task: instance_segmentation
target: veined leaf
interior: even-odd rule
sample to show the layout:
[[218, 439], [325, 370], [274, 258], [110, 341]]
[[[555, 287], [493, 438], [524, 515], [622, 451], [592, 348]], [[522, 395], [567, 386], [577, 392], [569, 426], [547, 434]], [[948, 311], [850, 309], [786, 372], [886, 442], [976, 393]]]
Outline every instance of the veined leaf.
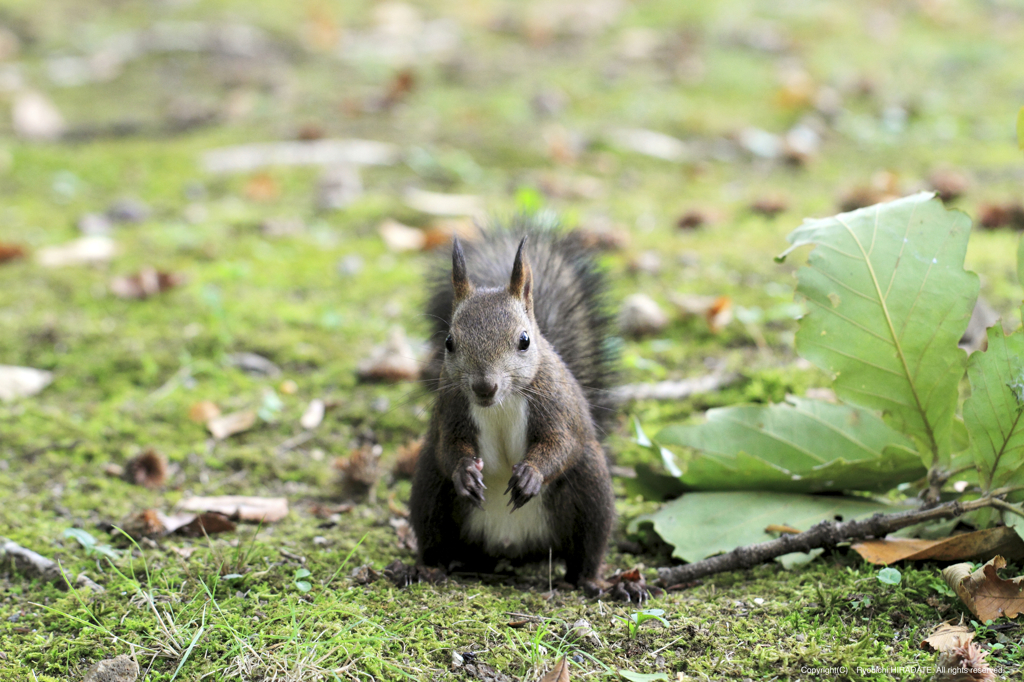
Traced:
[[675, 461], [682, 470], [679, 480], [687, 488], [705, 490], [731, 490], [754, 489], [787, 492], [814, 492], [848, 490], [886, 491], [899, 483], [923, 477], [926, 473], [912, 442], [888, 426], [877, 415], [859, 408], [790, 396], [785, 403], [771, 406], [749, 405], [708, 410], [705, 424], [668, 426], [654, 438], [659, 446], [686, 446], [699, 452], [679, 454]]
[[657, 512], [639, 517], [630, 524], [630, 531], [635, 530], [641, 522], [651, 522], [659, 536], [674, 546], [673, 556], [688, 562], [695, 562], [718, 553], [730, 551], [736, 547], [771, 540], [774, 536], [764, 531], [770, 525], [788, 525], [804, 531], [822, 520], [834, 520], [838, 515], [847, 520], [874, 514], [894, 511], [892, 507], [869, 500], [842, 496], [822, 496], [747, 491], [729, 492], [689, 493], [666, 504]]
[[978, 276], [963, 269], [971, 219], [961, 212], [947, 210], [929, 192], [824, 219], [808, 220], [788, 237], [792, 245], [780, 258], [802, 245], [817, 244], [799, 275], [798, 293], [805, 295], [812, 311], [802, 320], [797, 337], [797, 351], [804, 357], [835, 375], [834, 391], [842, 400], [871, 409], [881, 410], [892, 427], [914, 438], [926, 464], [948, 467], [959, 384], [966, 365], [966, 354], [956, 346], [968, 323], [979, 288]]
[[1020, 331], [1005, 337], [1000, 324], [988, 329], [988, 350], [971, 354], [967, 371], [973, 392], [963, 405], [964, 420], [971, 436], [972, 448], [982, 487], [986, 492], [1007, 486], [1024, 486], [1024, 334]]

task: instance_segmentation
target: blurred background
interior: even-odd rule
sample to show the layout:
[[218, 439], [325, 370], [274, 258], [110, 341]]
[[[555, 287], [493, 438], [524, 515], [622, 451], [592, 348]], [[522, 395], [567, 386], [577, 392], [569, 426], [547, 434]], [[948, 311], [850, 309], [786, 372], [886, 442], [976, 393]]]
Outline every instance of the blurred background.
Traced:
[[[996, 311], [1009, 311], [1020, 298], [1013, 261], [1024, 171], [1014, 139], [1014, 116], [1024, 96], [1024, 7], [1009, 1], [764, 2], [554, 1], [541, 2], [113, 1], [6, 1], [0, 4], [0, 101], [10, 114], [0, 119], [0, 363], [42, 369], [46, 400], [4, 408], [5, 451], [73, 438], [78, 449], [116, 459], [158, 440], [184, 478], [208, 434], [188, 420], [189, 408], [205, 401], [229, 410], [260, 410], [259, 427], [224, 446], [253, 470], [315, 486], [331, 477], [326, 463], [311, 465], [306, 453], [337, 453], [367, 440], [385, 444], [386, 455], [422, 431], [428, 400], [413, 384], [428, 329], [422, 314], [423, 272], [453, 233], [472, 237], [477, 222], [525, 211], [581, 229], [604, 251], [615, 307], [628, 303], [622, 319], [624, 382], [688, 377], [723, 368], [742, 370], [739, 387], [695, 400], [633, 406], [652, 426], [719, 403], [774, 400], [812, 388], [824, 379], [793, 355], [793, 263], [774, 264], [788, 234], [804, 216], [822, 216], [929, 189], [978, 220], [968, 262], [981, 274], [983, 296]], [[302, 458], [267, 461], [265, 451], [296, 433], [296, 420], [313, 397], [332, 405], [324, 428], [302, 443]], [[617, 447], [630, 449], [623, 416]]]

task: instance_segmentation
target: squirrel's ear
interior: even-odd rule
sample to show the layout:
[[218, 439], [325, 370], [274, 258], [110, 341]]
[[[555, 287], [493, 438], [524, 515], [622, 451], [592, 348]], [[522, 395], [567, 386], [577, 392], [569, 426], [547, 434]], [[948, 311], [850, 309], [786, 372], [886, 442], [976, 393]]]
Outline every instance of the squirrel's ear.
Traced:
[[509, 289], [511, 295], [522, 300], [528, 312], [532, 312], [533, 297], [532, 292], [532, 269], [523, 251], [527, 240], [525, 236], [520, 243], [514, 262]]
[[457, 237], [453, 237], [452, 264], [452, 281], [455, 297], [456, 304], [472, 294], [473, 288], [467, 276], [465, 257], [460, 243]]

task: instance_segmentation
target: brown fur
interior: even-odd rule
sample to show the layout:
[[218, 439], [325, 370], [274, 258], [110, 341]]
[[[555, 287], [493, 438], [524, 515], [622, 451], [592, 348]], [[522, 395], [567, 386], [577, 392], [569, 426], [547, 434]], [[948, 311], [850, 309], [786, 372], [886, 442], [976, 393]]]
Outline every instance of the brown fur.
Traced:
[[[591, 402], [569, 367], [542, 332], [547, 325], [562, 324], [558, 338], [571, 341], [573, 333], [588, 339], [575, 342], [582, 356], [599, 357], [592, 340], [603, 341], [601, 324], [582, 327], [598, 318], [579, 317], [589, 300], [572, 290], [576, 265], [563, 253], [542, 253], [544, 265], [537, 282], [522, 242], [513, 262], [475, 267], [504, 268], [506, 287], [481, 277], [474, 280], [458, 241], [453, 246], [450, 328], [454, 351], [440, 350], [440, 382], [431, 420], [418, 463], [410, 502], [411, 522], [418, 537], [420, 562], [449, 569], [455, 564], [486, 570], [502, 558], [517, 562], [547, 560], [549, 553], [566, 564], [566, 581], [591, 587], [598, 575], [614, 519], [614, 502], [610, 478], [595, 427]], [[528, 408], [525, 457], [513, 469], [508, 485], [511, 514], [541, 493], [550, 533], [545, 542], [520, 542], [496, 550], [469, 527], [468, 518], [488, 495], [502, 495], [502, 490], [485, 490], [480, 472], [477, 425], [471, 413], [471, 403], [485, 410], [513, 395], [525, 398]], [[533, 296], [557, 297], [564, 292], [566, 300], [575, 300], [574, 308], [557, 317], [558, 303]], [[553, 315], [541, 324], [534, 312], [541, 309]], [[541, 250], [550, 247], [550, 237], [538, 239]], [[529, 345], [524, 351], [520, 334], [529, 333]]]

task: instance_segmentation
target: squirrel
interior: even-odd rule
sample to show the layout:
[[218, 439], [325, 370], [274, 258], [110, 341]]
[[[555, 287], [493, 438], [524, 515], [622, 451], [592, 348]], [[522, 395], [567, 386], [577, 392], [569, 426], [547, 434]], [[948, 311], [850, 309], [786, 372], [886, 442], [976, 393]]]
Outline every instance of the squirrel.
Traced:
[[604, 281], [582, 236], [572, 233], [561, 235], [523, 221], [509, 229], [489, 230], [479, 242], [453, 241], [450, 283], [437, 278], [427, 307], [436, 331], [431, 366], [438, 380], [430, 423], [418, 461], [410, 499], [410, 520], [417, 537], [419, 563], [449, 570], [454, 562], [464, 569], [490, 573], [503, 558], [517, 564], [554, 558], [565, 563], [565, 580], [589, 592], [599, 591], [596, 583], [615, 516], [612, 485], [599, 434], [612, 412], [604, 391], [611, 377], [612, 356], [608, 341], [611, 322], [603, 307]]

